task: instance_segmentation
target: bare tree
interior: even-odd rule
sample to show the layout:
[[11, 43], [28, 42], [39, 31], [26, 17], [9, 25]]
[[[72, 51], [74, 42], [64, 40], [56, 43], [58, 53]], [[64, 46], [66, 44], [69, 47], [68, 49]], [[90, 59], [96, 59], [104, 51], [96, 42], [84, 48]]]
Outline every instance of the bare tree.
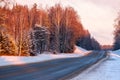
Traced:
[[51, 25], [50, 29], [51, 27], [51, 49], [55, 51], [60, 52], [59, 48], [60, 46], [59, 39], [60, 35], [59, 37], [60, 32], [61, 22], [63, 14], [63, 10], [61, 6], [59, 5], [61, 4], [57, 4], [57, 5], [54, 6], [56, 7], [51, 7], [49, 10], [49, 17]]

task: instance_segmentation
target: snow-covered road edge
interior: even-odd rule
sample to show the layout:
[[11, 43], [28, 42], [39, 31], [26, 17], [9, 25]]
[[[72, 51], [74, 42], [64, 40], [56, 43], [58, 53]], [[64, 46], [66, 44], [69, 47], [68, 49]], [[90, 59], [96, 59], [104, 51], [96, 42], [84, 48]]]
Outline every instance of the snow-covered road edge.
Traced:
[[90, 51], [88, 51], [80, 47], [76, 46], [74, 47], [76, 48], [75, 51], [72, 53], [62, 53], [54, 54], [49, 52], [45, 52], [42, 54], [36, 55], [38, 56], [0, 56], [0, 66], [16, 65], [19, 65], [24, 64], [22, 65], [30, 63], [43, 62], [52, 60], [56, 59], [71, 58], [80, 57], [88, 55], [88, 54], [92, 52]]
[[81, 74], [76, 74], [75, 77], [74, 77], [71, 79], [69, 80], [76, 80], [83, 79], [81, 78], [86, 76], [86, 74], [89, 74], [87, 73], [91, 71], [96, 68], [98, 67], [96, 66], [98, 66], [105, 61], [110, 57], [110, 53], [108, 51], [107, 55], [108, 54], [107, 56], [96, 63], [90, 67], [80, 73]]
[[30, 63], [43, 62], [57, 59], [71, 58], [80, 57], [84, 56], [90, 53], [91, 53], [91, 51], [87, 51], [82, 54], [75, 53], [71, 54], [63, 54], [65, 53], [58, 54], [41, 54], [37, 56], [30, 56], [26, 57], [22, 56], [24, 57], [14, 56], [0, 56], [0, 66], [16, 65], [20, 65], [24, 64], [22, 65]]

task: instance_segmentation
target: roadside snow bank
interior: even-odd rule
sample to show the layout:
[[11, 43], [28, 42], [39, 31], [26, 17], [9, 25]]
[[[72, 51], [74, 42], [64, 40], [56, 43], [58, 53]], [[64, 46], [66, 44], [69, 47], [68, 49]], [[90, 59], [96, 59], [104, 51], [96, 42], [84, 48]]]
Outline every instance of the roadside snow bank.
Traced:
[[18, 57], [20, 56], [1, 56], [0, 59], [0, 66], [9, 65], [22, 64], [36, 62], [49, 60], [61, 58], [66, 58], [75, 57], [79, 57], [84, 55], [78, 54], [41, 54], [37, 56], [27, 56], [29, 57], [23, 56]]
[[120, 57], [118, 57], [119, 55], [111, 53], [110, 52], [110, 56], [109, 59], [104, 62], [95, 68], [87, 72], [85, 72], [87, 73], [81, 76], [81, 74], [80, 74], [74, 78], [70, 80], [120, 80], [120, 75], [119, 77], [120, 71], [120, 66], [119, 68], [120, 64]]
[[110, 53], [114, 53], [115, 54], [120, 55], [120, 48], [119, 50], [111, 51], [110, 52]]
[[79, 48], [77, 47], [75, 51], [75, 53], [68, 54], [67, 52], [67, 54], [63, 53], [59, 54], [53, 54], [49, 53], [41, 54], [37, 56], [27, 56], [29, 57], [23, 56], [1, 56], [0, 59], [0, 66], [11, 65], [26, 64], [27, 63], [38, 62], [50, 60], [55, 59], [64, 58], [68, 58], [77, 57], [84, 56], [86, 54], [86, 50], [85, 50], [81, 48]]
[[77, 46], [74, 47], [76, 48], [74, 52], [75, 53], [82, 53], [87, 51], [87, 50]]
[[85, 55], [91, 52], [92, 51], [87, 51], [87, 50], [77, 46], [75, 46], [75, 50], [74, 53], [79, 54]]

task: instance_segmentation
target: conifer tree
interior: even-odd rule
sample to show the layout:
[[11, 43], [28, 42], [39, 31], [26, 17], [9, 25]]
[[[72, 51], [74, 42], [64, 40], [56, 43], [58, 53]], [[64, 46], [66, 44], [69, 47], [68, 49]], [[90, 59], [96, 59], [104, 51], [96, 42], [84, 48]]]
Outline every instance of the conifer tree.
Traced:
[[49, 34], [50, 34], [48, 30], [47, 31], [47, 27], [42, 26], [38, 25], [35, 25], [35, 28], [34, 26], [30, 34], [31, 43], [30, 48], [30, 53], [33, 55], [35, 55], [43, 53], [44, 51], [48, 51], [49, 49]]
[[114, 39], [114, 42], [113, 49], [116, 50], [120, 49], [120, 12], [119, 15], [115, 21], [116, 21], [115, 24]]
[[1, 31], [0, 29], [0, 53], [4, 55], [16, 55], [16, 46], [13, 40], [4, 30], [4, 28], [0, 27]]

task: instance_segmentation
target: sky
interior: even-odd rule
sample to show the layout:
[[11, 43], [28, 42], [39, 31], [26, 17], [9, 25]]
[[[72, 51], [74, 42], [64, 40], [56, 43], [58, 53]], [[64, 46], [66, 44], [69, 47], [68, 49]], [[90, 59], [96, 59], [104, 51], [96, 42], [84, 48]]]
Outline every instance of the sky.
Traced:
[[24, 5], [28, 4], [27, 5], [31, 7], [34, 3], [38, 4], [40, 8], [42, 6], [43, 8], [53, 6], [57, 3], [59, 3], [63, 6], [70, 6], [74, 8], [77, 12], [80, 17], [80, 19], [85, 29], [88, 29], [90, 32], [92, 37], [94, 37], [100, 44], [105, 45], [112, 45], [114, 41], [113, 39], [114, 35], [113, 37], [114, 27], [114, 20], [117, 18], [119, 10], [120, 5], [118, 4], [120, 4], [120, 0], [13, 0], [16, 1], [16, 2]]

